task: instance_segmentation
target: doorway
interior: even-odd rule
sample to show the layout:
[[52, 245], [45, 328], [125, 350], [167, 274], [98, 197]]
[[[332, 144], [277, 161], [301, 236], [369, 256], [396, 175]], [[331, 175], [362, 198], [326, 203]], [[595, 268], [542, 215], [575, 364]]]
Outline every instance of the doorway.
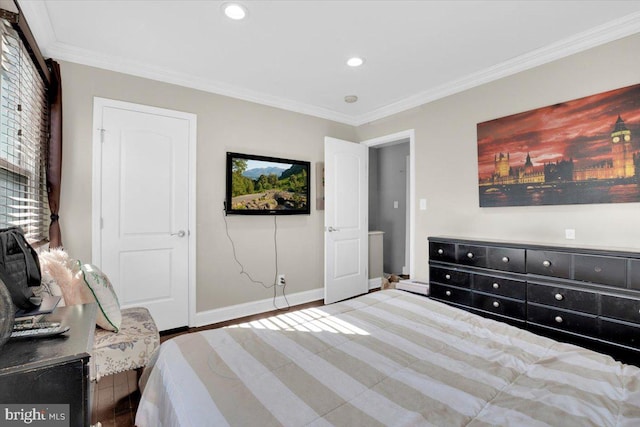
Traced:
[[[380, 285], [379, 275], [387, 276], [391, 274], [413, 278], [414, 266], [413, 251], [415, 240], [412, 231], [414, 227], [414, 193], [415, 185], [414, 160], [414, 131], [410, 130], [362, 142], [369, 147], [369, 214], [370, 246], [369, 287], [373, 288]], [[381, 259], [383, 265], [378, 265]]]

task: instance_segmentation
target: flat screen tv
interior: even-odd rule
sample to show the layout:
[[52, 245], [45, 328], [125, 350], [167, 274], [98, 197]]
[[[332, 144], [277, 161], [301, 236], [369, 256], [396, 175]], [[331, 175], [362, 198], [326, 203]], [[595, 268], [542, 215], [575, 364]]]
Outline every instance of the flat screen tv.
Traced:
[[310, 214], [310, 163], [306, 161], [295, 160], [239, 153], [227, 152], [226, 169], [226, 193], [225, 208], [226, 214], [257, 215], [283, 215]]

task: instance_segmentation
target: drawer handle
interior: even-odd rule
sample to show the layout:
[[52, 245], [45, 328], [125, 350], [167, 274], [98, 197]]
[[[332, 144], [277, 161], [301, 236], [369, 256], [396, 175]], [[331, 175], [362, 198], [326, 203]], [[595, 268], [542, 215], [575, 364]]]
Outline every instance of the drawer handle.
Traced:
[[548, 260], [546, 260], [542, 262], [542, 264], [543, 266], [548, 268], [549, 267], [551, 266], [551, 262]]
[[560, 316], [556, 316], [554, 320], [558, 323], [562, 323], [563, 322], [563, 318]]
[[494, 301], [493, 303], [493, 307], [498, 308], [500, 305], [501, 304], [497, 301]]
[[451, 279], [451, 275], [450, 274], [446, 274], [445, 277], [445, 279], [449, 280]]
[[562, 294], [558, 293], [556, 295], [555, 293], [555, 298], [557, 301], [561, 301], [565, 298], [564, 297]]
[[475, 255], [471, 252], [468, 252], [466, 256], [470, 259], [472, 259], [474, 256]]
[[451, 292], [452, 291], [448, 290], [445, 292], [446, 296], [451, 296]]
[[598, 273], [602, 272], [602, 268], [600, 266], [596, 266], [594, 269], [595, 272]]
[[437, 252], [440, 256], [441, 255], [444, 253], [443, 248], [442, 250], [441, 248], [437, 250]]
[[502, 262], [504, 263], [508, 263], [510, 261], [508, 257], [507, 256], [503, 256], [505, 257], [502, 257]]
[[495, 289], [499, 289], [500, 286], [499, 283], [493, 283], [492, 287]]

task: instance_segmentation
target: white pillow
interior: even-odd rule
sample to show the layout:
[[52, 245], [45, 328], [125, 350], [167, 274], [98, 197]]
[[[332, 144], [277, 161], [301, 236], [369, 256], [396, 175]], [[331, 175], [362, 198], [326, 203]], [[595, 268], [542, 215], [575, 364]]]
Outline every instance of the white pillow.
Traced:
[[111, 331], [118, 332], [122, 322], [122, 318], [118, 299], [108, 278], [100, 269], [91, 264], [85, 264], [81, 265], [78, 261], [78, 267], [74, 278], [81, 283], [80, 288], [80, 292], [84, 301], [95, 301], [99, 307], [97, 315], [96, 324], [102, 328]]

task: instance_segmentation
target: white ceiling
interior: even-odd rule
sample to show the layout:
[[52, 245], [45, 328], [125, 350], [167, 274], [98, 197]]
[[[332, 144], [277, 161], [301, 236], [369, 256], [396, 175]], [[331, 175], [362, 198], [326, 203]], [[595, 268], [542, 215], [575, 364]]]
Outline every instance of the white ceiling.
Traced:
[[[356, 125], [386, 116], [640, 31], [640, 1], [310, 1], [239, 1], [249, 9], [248, 19], [232, 22], [221, 13], [221, 1], [117, 0], [19, 0], [20, 5], [45, 56], [131, 74], [221, 94]], [[352, 55], [363, 56], [367, 62], [357, 70], [344, 63]], [[346, 104], [343, 97], [354, 94], [360, 98], [356, 104]]]

